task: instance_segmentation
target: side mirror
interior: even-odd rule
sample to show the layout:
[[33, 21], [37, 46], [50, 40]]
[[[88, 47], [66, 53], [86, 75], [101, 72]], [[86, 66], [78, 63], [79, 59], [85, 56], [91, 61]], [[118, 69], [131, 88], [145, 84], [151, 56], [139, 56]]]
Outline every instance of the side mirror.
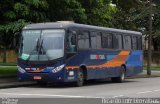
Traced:
[[15, 49], [17, 53], [18, 51], [19, 39], [20, 32], [16, 32], [14, 35], [13, 42], [13, 46]]

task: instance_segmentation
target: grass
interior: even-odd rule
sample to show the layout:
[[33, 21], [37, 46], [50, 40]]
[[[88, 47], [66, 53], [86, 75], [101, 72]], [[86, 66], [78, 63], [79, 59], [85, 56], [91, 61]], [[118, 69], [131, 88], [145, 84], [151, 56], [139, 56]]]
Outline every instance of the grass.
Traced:
[[16, 66], [0, 66], [0, 77], [15, 77], [17, 73], [17, 69]]
[[[160, 66], [153, 66], [155, 67], [151, 67], [151, 70], [160, 71]], [[142, 69], [147, 70], [147, 66], [143, 66], [145, 67]]]

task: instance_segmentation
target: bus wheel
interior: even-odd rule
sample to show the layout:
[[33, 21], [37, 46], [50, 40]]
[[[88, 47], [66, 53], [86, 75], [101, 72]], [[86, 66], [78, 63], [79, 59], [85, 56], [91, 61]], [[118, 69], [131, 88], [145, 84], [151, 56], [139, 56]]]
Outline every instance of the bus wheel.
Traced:
[[121, 68], [121, 72], [120, 77], [113, 77], [111, 78], [112, 82], [123, 83], [125, 80], [125, 67], [123, 65]]
[[81, 68], [78, 70], [77, 82], [76, 80], [76, 86], [79, 87], [83, 86], [84, 82], [84, 74]]
[[39, 81], [37, 81], [37, 83], [39, 86], [43, 87], [47, 86], [47, 82]]

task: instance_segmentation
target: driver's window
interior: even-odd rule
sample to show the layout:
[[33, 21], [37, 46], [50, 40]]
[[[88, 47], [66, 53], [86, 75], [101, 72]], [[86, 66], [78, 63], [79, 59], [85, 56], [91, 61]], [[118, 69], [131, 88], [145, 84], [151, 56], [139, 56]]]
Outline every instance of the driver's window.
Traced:
[[76, 33], [69, 33], [68, 37], [66, 38], [68, 38], [67, 41], [68, 45], [67, 48], [68, 52], [76, 52]]

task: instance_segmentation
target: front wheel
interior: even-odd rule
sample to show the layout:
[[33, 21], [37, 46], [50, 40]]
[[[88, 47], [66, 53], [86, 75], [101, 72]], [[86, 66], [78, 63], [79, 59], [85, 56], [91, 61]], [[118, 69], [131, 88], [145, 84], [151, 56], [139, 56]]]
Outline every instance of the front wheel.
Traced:
[[77, 77], [76, 86], [79, 87], [83, 86], [84, 82], [84, 74], [81, 68], [80, 70], [79, 68], [78, 72], [77, 76], [78, 75]]
[[123, 83], [125, 80], [125, 67], [123, 66], [122, 65], [121, 70], [120, 77], [113, 77], [111, 78], [112, 82]]

